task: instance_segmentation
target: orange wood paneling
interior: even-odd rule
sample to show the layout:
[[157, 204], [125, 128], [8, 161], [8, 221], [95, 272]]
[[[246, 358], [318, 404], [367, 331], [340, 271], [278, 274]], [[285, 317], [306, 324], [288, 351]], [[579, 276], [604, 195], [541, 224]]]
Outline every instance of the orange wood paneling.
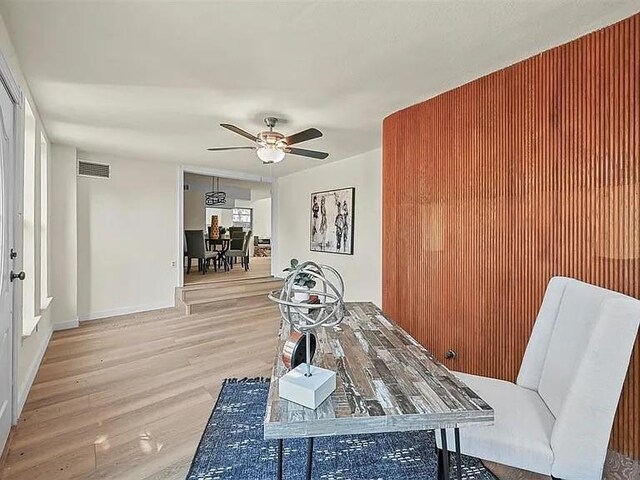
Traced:
[[[449, 347], [458, 352], [458, 359], [446, 362], [451, 368], [514, 381], [548, 280], [555, 275], [567, 275], [640, 298], [640, 91], [640, 15], [546, 52], [385, 118], [383, 130], [383, 227], [383, 309], [442, 360]], [[637, 343], [615, 424], [612, 447], [640, 459], [640, 357]]]

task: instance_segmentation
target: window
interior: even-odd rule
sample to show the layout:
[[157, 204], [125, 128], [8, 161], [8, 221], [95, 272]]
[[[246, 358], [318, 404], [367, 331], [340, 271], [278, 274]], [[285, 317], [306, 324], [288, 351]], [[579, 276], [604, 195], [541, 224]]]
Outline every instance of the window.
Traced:
[[25, 101], [24, 120], [24, 153], [23, 170], [24, 192], [22, 206], [22, 220], [23, 224], [22, 235], [22, 268], [26, 275], [22, 284], [22, 335], [27, 336], [33, 333], [42, 313], [50, 304], [48, 274], [48, 181], [49, 147], [45, 134], [39, 129], [32, 109], [29, 103]]
[[241, 227], [249, 231], [252, 227], [252, 209], [248, 208], [234, 208], [232, 215], [233, 227]]
[[40, 308], [43, 309], [47, 307], [49, 302], [48, 273], [48, 145], [44, 135], [41, 131], [40, 138]]
[[36, 142], [36, 124], [34, 115], [29, 103], [25, 101], [24, 124], [24, 168], [23, 172], [24, 186], [23, 206], [22, 210], [23, 232], [23, 269], [26, 275], [25, 279], [22, 283], [23, 335], [31, 335], [37, 323], [36, 310], [35, 248], [36, 248], [35, 238], [36, 164], [35, 152]]

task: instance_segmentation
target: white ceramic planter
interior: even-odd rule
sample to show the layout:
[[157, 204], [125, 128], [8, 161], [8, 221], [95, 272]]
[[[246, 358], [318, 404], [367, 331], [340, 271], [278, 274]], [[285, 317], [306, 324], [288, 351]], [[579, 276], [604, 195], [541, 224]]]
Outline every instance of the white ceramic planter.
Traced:
[[[293, 301], [297, 303], [307, 303], [310, 297], [309, 288], [305, 286], [295, 286], [295, 289], [304, 291], [298, 291], [294, 293], [293, 297]], [[298, 308], [299, 312], [305, 314], [309, 313], [309, 308]]]
[[303, 291], [296, 291], [293, 296], [293, 301], [296, 302], [301, 303], [306, 302], [308, 301], [310, 297], [309, 288], [305, 286], [295, 286], [294, 288], [297, 290], [305, 290]]

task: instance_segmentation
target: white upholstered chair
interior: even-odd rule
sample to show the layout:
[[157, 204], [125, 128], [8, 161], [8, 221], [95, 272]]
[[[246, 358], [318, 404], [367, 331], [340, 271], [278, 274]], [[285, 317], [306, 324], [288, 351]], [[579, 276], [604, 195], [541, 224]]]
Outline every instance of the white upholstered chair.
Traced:
[[[549, 283], [527, 347], [516, 383], [455, 372], [460, 379], [480, 395], [495, 410], [495, 425], [488, 427], [472, 427], [460, 429], [461, 453], [566, 480], [601, 480], [611, 429], [640, 321], [640, 301], [621, 294], [568, 278], [554, 276]], [[448, 440], [448, 446], [455, 445], [452, 435]], [[437, 434], [438, 449], [442, 444]]]

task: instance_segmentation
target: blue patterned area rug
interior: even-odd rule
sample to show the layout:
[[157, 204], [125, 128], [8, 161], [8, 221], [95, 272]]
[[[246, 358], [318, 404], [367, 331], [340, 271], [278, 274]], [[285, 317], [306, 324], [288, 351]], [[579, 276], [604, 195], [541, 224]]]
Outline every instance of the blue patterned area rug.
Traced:
[[[188, 473], [187, 480], [272, 480], [276, 478], [277, 456], [277, 440], [263, 440], [263, 424], [269, 386], [268, 380], [258, 379], [226, 380], [204, 432]], [[436, 460], [434, 435], [432, 431], [410, 432], [328, 437], [315, 438], [313, 461], [313, 480], [411, 480], [436, 478]], [[304, 479], [305, 475], [307, 441], [302, 439], [284, 441], [284, 480]], [[463, 480], [495, 480], [494, 476], [476, 459], [463, 456]], [[455, 462], [451, 462], [455, 477]]]

